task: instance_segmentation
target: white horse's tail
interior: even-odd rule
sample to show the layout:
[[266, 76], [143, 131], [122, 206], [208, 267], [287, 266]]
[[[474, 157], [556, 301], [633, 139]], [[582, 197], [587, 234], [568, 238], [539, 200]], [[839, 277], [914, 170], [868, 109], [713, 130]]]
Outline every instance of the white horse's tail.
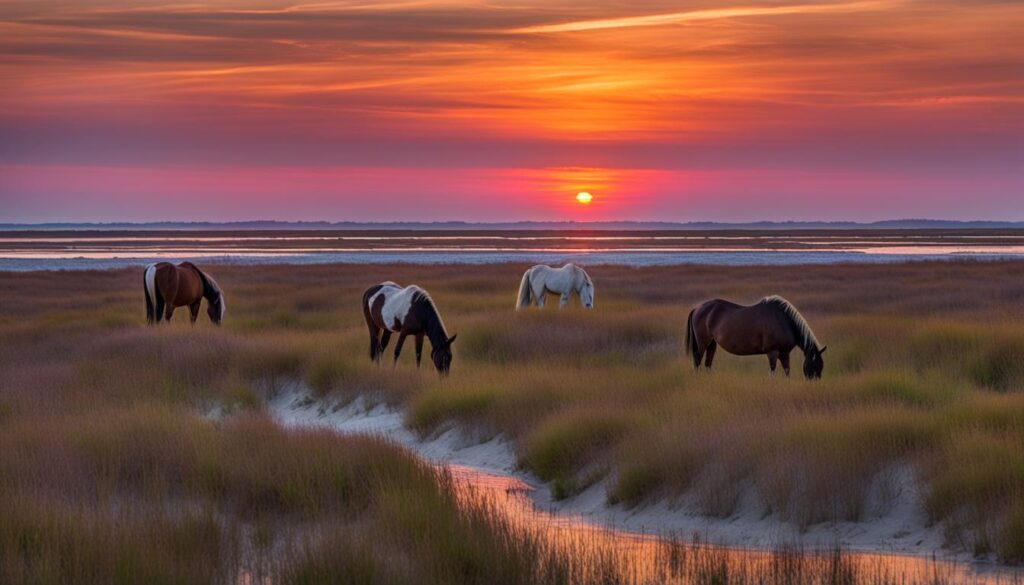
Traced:
[[530, 281], [530, 276], [531, 270], [527, 270], [523, 275], [519, 289], [516, 306], [516, 311], [528, 307], [531, 301], [532, 293], [532, 289]]

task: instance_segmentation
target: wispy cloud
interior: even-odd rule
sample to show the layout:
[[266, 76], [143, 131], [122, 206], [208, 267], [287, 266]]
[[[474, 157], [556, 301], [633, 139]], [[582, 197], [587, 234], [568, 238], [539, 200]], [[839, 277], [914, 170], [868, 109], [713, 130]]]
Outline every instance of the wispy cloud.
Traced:
[[749, 17], [783, 16], [797, 14], [822, 14], [855, 12], [891, 8], [895, 1], [879, 1], [815, 4], [800, 4], [756, 7], [752, 6], [706, 9], [589, 20], [532, 26], [516, 29], [510, 32], [524, 34], [574, 32], [619, 28], [660, 26], [697, 21]]

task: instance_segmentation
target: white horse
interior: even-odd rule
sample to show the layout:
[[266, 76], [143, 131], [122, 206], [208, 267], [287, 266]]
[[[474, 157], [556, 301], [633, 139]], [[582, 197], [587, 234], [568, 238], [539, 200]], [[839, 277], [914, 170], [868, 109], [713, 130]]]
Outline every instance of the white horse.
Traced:
[[589, 275], [582, 268], [570, 263], [560, 268], [554, 268], [544, 265], [536, 265], [526, 271], [523, 275], [519, 289], [516, 306], [517, 310], [528, 307], [532, 300], [539, 307], [544, 308], [546, 293], [560, 294], [560, 308], [564, 308], [569, 302], [571, 294], [575, 291], [578, 295], [582, 306], [588, 309], [592, 309], [594, 300], [594, 285]]

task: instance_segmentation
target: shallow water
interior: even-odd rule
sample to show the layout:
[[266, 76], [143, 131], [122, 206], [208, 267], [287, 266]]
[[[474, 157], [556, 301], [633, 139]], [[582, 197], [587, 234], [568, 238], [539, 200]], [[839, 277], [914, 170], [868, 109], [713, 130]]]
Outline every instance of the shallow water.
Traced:
[[704, 250], [654, 251], [591, 251], [575, 250], [485, 251], [365, 250], [342, 252], [297, 252], [273, 250], [219, 252], [195, 249], [176, 249], [172, 250], [40, 252], [0, 252], [0, 271], [69, 270], [97, 270], [140, 266], [159, 261], [177, 262], [191, 260], [208, 264], [231, 264], [254, 265], [278, 264], [301, 265], [328, 264], [459, 264], [534, 263], [557, 264], [575, 262], [584, 265], [668, 266], [693, 264], [710, 265], [777, 265], [867, 263], [892, 263], [927, 260], [1024, 260], [1024, 252], [952, 252], [936, 253], [857, 250], [843, 251], [750, 250], [708, 251]]
[[1024, 234], [950, 232], [938, 234], [850, 234], [763, 232], [719, 234], [697, 233], [543, 233], [521, 232], [420, 234], [414, 233], [372, 234], [351, 232], [316, 234], [286, 233], [202, 233], [172, 232], [165, 234], [120, 232], [53, 235], [42, 233], [0, 234], [0, 271], [102, 269], [142, 265], [159, 260], [179, 261], [191, 259], [205, 263], [266, 264], [376, 263], [444, 264], [521, 263], [559, 263], [571, 261], [587, 264], [613, 264], [639, 266], [691, 264], [746, 265], [827, 264], [849, 262], [901, 262], [911, 260], [990, 259], [1024, 258]]
[[538, 510], [529, 496], [530, 486], [515, 477], [490, 473], [469, 467], [448, 464], [444, 466], [451, 475], [462, 497], [491, 507], [517, 527], [540, 536], [552, 554], [570, 558], [587, 573], [586, 580], [595, 582], [691, 584], [713, 582], [748, 583], [858, 583], [943, 584], [949, 583], [1024, 584], [1024, 571], [988, 562], [959, 562], [912, 555], [867, 553], [826, 550], [803, 550], [796, 546], [780, 546], [770, 550], [751, 550], [702, 544], [695, 535], [650, 535], [616, 530], [589, 523], [577, 517]]
[[752, 265], [827, 264], [851, 262], [901, 262], [911, 260], [991, 259], [1024, 258], [1024, 234], [1015, 232], [966, 233], [954, 230], [940, 233], [891, 232], [789, 233], [783, 231], [714, 233], [696, 232], [620, 232], [598, 233], [574, 232], [492, 232], [471, 231], [450, 233], [280, 232], [137, 232], [72, 232], [56, 234], [41, 232], [0, 232], [0, 271], [100, 269], [137, 266], [160, 260], [244, 264], [403, 263], [416, 264], [552, 263], [611, 264], [641, 266], [693, 264]]

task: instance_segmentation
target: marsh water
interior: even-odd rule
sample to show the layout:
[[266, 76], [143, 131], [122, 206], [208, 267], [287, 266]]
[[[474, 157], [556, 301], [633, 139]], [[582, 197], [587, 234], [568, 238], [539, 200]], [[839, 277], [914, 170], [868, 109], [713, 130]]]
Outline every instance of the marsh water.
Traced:
[[660, 232], [535, 232], [531, 231], [401, 232], [182, 232], [0, 232], [0, 270], [99, 269], [133, 266], [159, 260], [197, 260], [205, 263], [266, 264], [386, 263], [434, 264], [439, 263], [475, 264], [509, 262], [608, 264], [643, 266], [687, 264], [750, 265], [821, 264], [852, 262], [898, 262], [910, 260], [993, 259], [1024, 258], [1024, 234], [1017, 230], [828, 231], [823, 229], [798, 231]]
[[571, 558], [588, 582], [648, 584], [661, 583], [685, 584], [706, 583], [785, 583], [914, 584], [1024, 584], [1024, 572], [989, 562], [964, 562], [932, 557], [830, 550], [805, 550], [795, 546], [782, 545], [769, 550], [730, 548], [703, 543], [693, 535], [656, 535], [622, 531], [587, 522], [581, 518], [538, 510], [529, 496], [530, 486], [512, 476], [489, 473], [471, 467], [446, 465], [461, 496], [490, 506], [520, 529], [539, 535], [550, 553], [561, 558]]
[[496, 438], [480, 444], [453, 428], [426, 441], [405, 427], [403, 411], [360, 399], [337, 404], [312, 402], [304, 390], [280, 393], [269, 403], [271, 413], [285, 426], [327, 428], [345, 435], [366, 435], [382, 437], [403, 447], [450, 478], [452, 489], [469, 510], [483, 510], [511, 526], [516, 533], [533, 536], [537, 545], [531, 552], [539, 565], [569, 562], [574, 578], [567, 581], [580, 583], [671, 584], [726, 583], [736, 584], [815, 583], [933, 585], [971, 583], [994, 584], [1024, 584], [1024, 571], [988, 561], [975, 561], [940, 550], [919, 555], [892, 553], [877, 549], [835, 551], [829, 544], [813, 545], [788, 541], [774, 542], [766, 548], [739, 548], [712, 545], [702, 533], [652, 533], [623, 528], [602, 516], [582, 516], [557, 506], [536, 479], [517, 473], [514, 454]]

